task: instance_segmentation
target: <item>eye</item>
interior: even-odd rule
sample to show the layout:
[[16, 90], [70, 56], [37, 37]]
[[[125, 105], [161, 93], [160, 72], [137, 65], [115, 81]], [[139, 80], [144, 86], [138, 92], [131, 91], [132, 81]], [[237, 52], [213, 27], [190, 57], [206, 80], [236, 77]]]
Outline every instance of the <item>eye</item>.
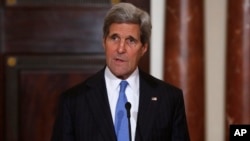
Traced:
[[119, 37], [115, 34], [114, 34], [109, 37], [112, 41], [118, 41], [119, 39]]
[[135, 39], [131, 37], [127, 40], [131, 43], [135, 43]]
[[126, 39], [127, 44], [132, 47], [136, 45], [137, 41], [135, 38], [131, 37], [130, 37]]

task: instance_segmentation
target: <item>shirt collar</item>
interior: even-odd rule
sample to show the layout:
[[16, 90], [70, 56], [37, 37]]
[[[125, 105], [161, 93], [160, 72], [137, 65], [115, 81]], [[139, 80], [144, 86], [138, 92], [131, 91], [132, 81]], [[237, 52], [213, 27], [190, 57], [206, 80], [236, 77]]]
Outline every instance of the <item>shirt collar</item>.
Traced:
[[[114, 90], [119, 88], [119, 85], [122, 80], [118, 78], [112, 73], [108, 67], [106, 67], [105, 70], [105, 77], [106, 81], [110, 87], [110, 88]], [[126, 80], [128, 83], [128, 87], [130, 87], [134, 92], [138, 93], [139, 91], [139, 73], [138, 66], [135, 70]]]

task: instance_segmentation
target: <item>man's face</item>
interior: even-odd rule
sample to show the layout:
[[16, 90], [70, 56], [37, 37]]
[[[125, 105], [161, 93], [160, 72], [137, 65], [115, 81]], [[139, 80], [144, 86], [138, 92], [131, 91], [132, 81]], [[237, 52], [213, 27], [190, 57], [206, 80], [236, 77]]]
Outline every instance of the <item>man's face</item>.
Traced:
[[148, 46], [147, 44], [143, 45], [142, 45], [140, 37], [140, 28], [138, 24], [124, 23], [114, 23], [110, 25], [109, 33], [106, 38], [103, 39], [103, 46], [105, 50], [106, 57], [106, 61], [107, 65], [111, 71], [114, 75], [121, 79], [126, 79], [131, 75], [138, 65], [140, 58], [144, 55], [147, 50]]

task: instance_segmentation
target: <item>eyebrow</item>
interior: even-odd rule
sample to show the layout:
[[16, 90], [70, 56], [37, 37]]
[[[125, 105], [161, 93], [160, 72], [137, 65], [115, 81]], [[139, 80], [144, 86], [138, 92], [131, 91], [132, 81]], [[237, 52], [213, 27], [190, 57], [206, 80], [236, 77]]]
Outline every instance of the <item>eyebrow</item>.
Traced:
[[108, 36], [112, 37], [115, 36], [120, 36], [116, 33], [114, 33]]
[[[133, 39], [137, 41], [138, 41], [140, 40], [131, 35], [127, 35], [129, 36], [125, 37], [125, 39]], [[107, 36], [110, 37], [114, 37], [115, 36], [122, 37], [118, 35], [120, 34], [116, 33], [114, 33]]]
[[136, 39], [136, 38], [132, 36], [129, 36], [125, 39], [133, 39], [137, 41], [139, 39]]

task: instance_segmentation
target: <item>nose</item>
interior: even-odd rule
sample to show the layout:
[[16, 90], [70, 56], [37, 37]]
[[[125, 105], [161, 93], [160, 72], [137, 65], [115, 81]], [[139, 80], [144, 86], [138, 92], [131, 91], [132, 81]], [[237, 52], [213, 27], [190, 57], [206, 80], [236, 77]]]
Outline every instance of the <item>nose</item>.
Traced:
[[122, 53], [126, 52], [125, 40], [121, 40], [118, 46], [118, 50], [117, 48], [118, 53]]

